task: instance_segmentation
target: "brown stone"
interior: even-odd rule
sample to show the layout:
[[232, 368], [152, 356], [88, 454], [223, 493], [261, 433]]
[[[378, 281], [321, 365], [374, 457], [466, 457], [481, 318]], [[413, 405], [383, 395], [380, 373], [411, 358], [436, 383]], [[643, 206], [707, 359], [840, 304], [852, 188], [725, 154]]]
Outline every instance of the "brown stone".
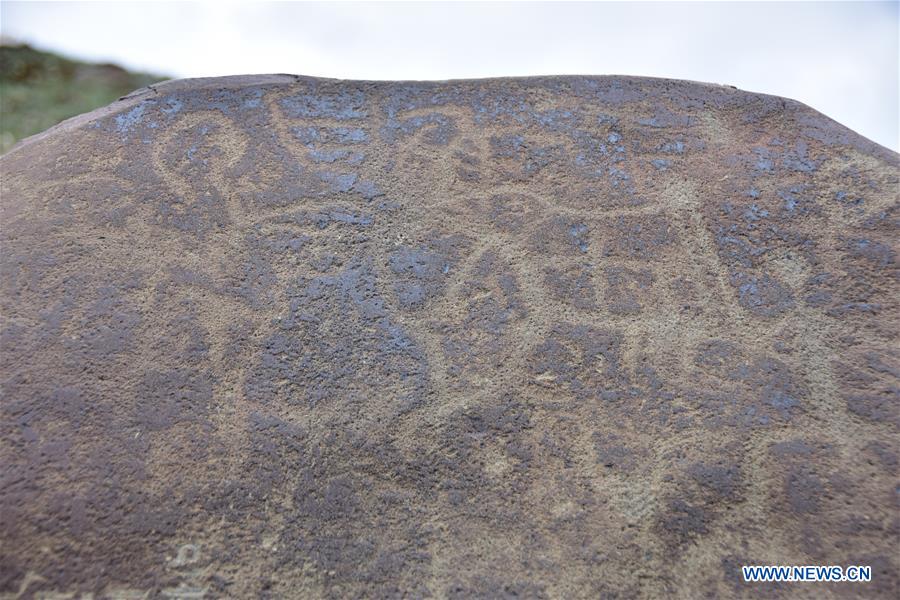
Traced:
[[[564, 598], [865, 596], [895, 598], [898, 591], [898, 299], [899, 157], [797, 102], [703, 83], [621, 77], [566, 77], [425, 83], [353, 82], [285, 76], [174, 81], [138, 92], [24, 142], [2, 158], [2, 400], [0, 414], [0, 596], [277, 598], [480, 597]], [[743, 584], [742, 564], [873, 565], [872, 583], [807, 586]]]

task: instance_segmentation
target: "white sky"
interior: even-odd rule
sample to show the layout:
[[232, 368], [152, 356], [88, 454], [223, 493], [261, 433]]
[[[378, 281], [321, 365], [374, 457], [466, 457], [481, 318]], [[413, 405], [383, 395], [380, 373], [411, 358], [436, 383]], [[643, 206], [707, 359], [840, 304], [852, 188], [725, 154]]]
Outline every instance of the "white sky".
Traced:
[[0, 25], [3, 35], [84, 59], [115, 62], [127, 67], [181, 77], [252, 73], [286, 73], [358, 79], [437, 79], [548, 74], [620, 74], [677, 78], [728, 84], [747, 90], [789, 97], [803, 102], [889, 148], [900, 150], [898, 115], [900, 111], [900, 2], [758, 2], [439, 3], [356, 3], [220, 2], [0, 2]]

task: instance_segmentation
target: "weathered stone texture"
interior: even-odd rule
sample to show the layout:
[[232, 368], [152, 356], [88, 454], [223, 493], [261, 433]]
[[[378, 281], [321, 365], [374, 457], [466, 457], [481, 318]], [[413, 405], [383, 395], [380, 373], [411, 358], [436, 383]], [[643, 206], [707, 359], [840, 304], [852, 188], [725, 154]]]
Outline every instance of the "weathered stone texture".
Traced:
[[[623, 77], [574, 77], [421, 83], [356, 82], [270, 76], [170, 82], [141, 92], [27, 141], [2, 158], [2, 396], [0, 419], [0, 595], [11, 597], [165, 598], [407, 597], [415, 598], [898, 597], [898, 434], [900, 430], [898, 157], [799, 103], [717, 85]], [[874, 580], [867, 585], [745, 585], [739, 580], [741, 564], [872, 564]]]

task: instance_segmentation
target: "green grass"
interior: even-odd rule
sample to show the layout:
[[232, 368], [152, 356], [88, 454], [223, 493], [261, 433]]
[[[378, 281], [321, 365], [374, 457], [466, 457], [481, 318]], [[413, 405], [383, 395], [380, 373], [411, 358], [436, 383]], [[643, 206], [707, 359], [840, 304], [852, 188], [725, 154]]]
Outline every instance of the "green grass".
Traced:
[[8, 151], [18, 140], [43, 131], [65, 119], [104, 106], [136, 89], [168, 78], [144, 73], [133, 73], [112, 64], [92, 64], [71, 60], [55, 54], [36, 50], [26, 45], [0, 46], [0, 154]]

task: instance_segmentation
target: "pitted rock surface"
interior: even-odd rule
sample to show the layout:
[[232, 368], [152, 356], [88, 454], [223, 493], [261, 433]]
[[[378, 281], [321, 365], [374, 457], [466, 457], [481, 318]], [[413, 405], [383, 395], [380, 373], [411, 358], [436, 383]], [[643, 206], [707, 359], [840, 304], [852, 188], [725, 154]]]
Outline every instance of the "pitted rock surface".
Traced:
[[[2, 404], [0, 408], [0, 591], [7, 597], [182, 598], [373, 598], [896, 597], [898, 592], [898, 394], [898, 156], [797, 102], [706, 84], [621, 77], [573, 77], [420, 83], [352, 82], [284, 76], [175, 81], [144, 90], [27, 141], [2, 158]], [[743, 564], [871, 565], [869, 584], [743, 584]]]

